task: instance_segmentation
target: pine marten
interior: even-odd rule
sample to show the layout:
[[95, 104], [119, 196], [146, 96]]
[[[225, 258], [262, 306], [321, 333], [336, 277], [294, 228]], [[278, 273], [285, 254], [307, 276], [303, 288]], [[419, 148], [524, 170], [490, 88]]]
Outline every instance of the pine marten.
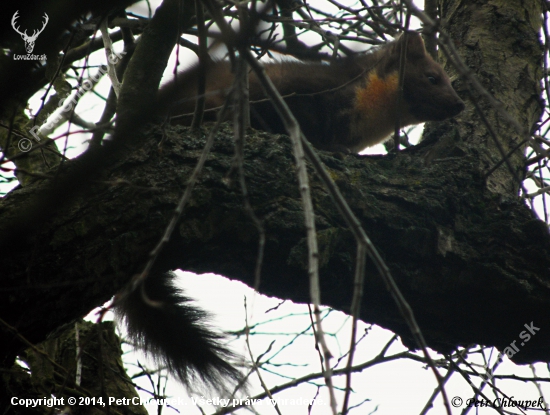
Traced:
[[[403, 94], [399, 108], [397, 108], [400, 56], [404, 36], [372, 52], [338, 60], [330, 64], [287, 61], [265, 64], [266, 71], [298, 121], [307, 139], [317, 148], [332, 151], [358, 152], [367, 147], [383, 142], [395, 129], [398, 113], [401, 127], [427, 121], [440, 121], [459, 114], [464, 108], [464, 103], [453, 89], [449, 78], [440, 65], [429, 56], [419, 33], [411, 32], [406, 35], [407, 44]], [[194, 67], [178, 75], [177, 79], [164, 86], [159, 93], [159, 102], [173, 102], [170, 112], [173, 122], [190, 125], [197, 95], [198, 67]], [[251, 123], [253, 127], [275, 133], [286, 133], [282, 123], [270, 102], [266, 101], [264, 92], [255, 74], [251, 72], [249, 81], [251, 108]], [[209, 109], [221, 107], [234, 81], [228, 61], [210, 62], [206, 67], [206, 80], [205, 107]], [[215, 119], [215, 112], [209, 112], [209, 119]]]
[[[356, 152], [383, 141], [394, 129], [398, 112], [401, 126], [427, 121], [443, 120], [458, 114], [464, 109], [464, 104], [453, 89], [449, 79], [441, 67], [427, 54], [419, 33], [409, 33], [408, 37], [402, 105], [397, 109], [398, 70], [402, 38], [368, 54], [341, 60], [328, 66], [320, 63], [286, 62], [266, 64], [267, 72], [295, 115], [307, 138], [319, 149]], [[228, 379], [237, 382], [241, 376], [228, 362], [231, 352], [220, 343], [222, 338], [204, 325], [206, 313], [192, 305], [189, 300], [174, 288], [171, 274], [154, 274], [146, 280], [143, 289], [138, 289], [118, 303], [117, 309], [127, 320], [130, 338], [171, 370], [180, 380], [189, 385], [198, 377], [213, 386], [218, 386]], [[159, 108], [167, 101], [174, 102], [170, 112], [176, 122], [187, 124], [191, 121], [196, 99], [198, 68], [193, 68], [162, 88], [159, 94]], [[257, 78], [251, 73], [250, 80], [251, 118], [253, 126], [279, 133], [285, 133], [283, 125], [269, 102], [252, 103], [265, 97]], [[234, 78], [227, 62], [215, 62], [207, 66], [206, 108], [216, 108], [222, 105]]]

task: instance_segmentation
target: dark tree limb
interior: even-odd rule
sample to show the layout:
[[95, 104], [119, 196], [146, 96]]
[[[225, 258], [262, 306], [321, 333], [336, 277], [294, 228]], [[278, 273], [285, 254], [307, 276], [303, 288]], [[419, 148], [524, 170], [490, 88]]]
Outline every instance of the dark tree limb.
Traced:
[[[485, 189], [481, 168], [473, 157], [450, 157], [426, 163], [428, 144], [388, 157], [346, 156], [343, 160], [323, 152], [323, 159], [355, 213], [382, 254], [413, 310], [429, 345], [441, 352], [472, 343], [507, 347], [530, 322], [541, 329], [513, 358], [519, 362], [550, 360], [550, 313], [545, 312], [550, 307], [550, 238], [545, 227], [521, 201], [497, 199]], [[33, 342], [43, 339], [50, 330], [108, 300], [140, 267], [165, 227], [204, 142], [184, 130], [170, 130], [160, 150], [157, 146], [162, 134], [154, 132], [145, 147], [136, 151], [111, 171], [102, 184], [97, 184], [90, 196], [62, 209], [24, 248], [7, 254], [0, 260], [2, 296], [0, 316]], [[197, 272], [215, 272], [253, 285], [257, 246], [256, 230], [243, 208], [240, 191], [226, 187], [226, 174], [231, 168], [233, 149], [230, 129], [221, 131], [178, 230], [155, 265], [160, 269], [180, 268]], [[264, 222], [266, 240], [260, 292], [299, 302], [308, 302], [307, 257], [303, 218], [288, 139], [258, 133], [250, 135], [244, 152], [245, 168], [251, 205]], [[312, 189], [319, 235], [322, 303], [347, 312], [352, 297], [355, 243], [324, 189], [314, 179]], [[407, 343], [409, 332], [372, 264], [368, 264], [361, 319], [395, 330]], [[1, 202], [0, 213], [6, 221], [24, 205], [29, 196], [46, 187], [45, 183], [14, 192]], [[15, 340], [3, 332], [2, 345], [15, 347]]]

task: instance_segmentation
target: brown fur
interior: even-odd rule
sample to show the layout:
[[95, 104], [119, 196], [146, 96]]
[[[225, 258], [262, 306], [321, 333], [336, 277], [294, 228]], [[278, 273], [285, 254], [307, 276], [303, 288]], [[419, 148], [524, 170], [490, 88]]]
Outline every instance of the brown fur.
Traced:
[[[464, 104], [453, 89], [446, 73], [426, 52], [421, 36], [412, 31], [407, 37], [407, 46], [403, 95], [398, 110], [397, 99], [399, 60], [403, 37], [373, 52], [336, 61], [332, 65], [287, 61], [266, 64], [266, 71], [294, 114], [307, 138], [314, 145], [320, 149], [357, 152], [369, 146], [382, 142], [394, 130], [398, 113], [401, 127], [426, 121], [440, 121], [456, 115], [464, 109]], [[192, 68], [179, 76], [177, 82], [172, 82], [163, 87], [159, 94], [160, 103], [173, 102], [170, 113], [176, 123], [190, 124], [197, 94], [198, 68]], [[250, 78], [251, 122], [253, 127], [277, 133], [285, 133], [284, 127], [270, 103], [265, 100], [265, 95], [255, 75], [251, 73]], [[233, 79], [228, 61], [213, 62], [206, 68], [206, 109], [221, 107], [232, 85]], [[215, 112], [207, 112], [207, 119], [215, 119]]]

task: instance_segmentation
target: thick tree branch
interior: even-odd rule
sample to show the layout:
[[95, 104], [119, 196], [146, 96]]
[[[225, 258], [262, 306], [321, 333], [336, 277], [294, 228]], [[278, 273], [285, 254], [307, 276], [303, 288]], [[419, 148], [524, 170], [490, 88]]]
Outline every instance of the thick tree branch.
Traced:
[[[422, 145], [392, 157], [347, 156], [342, 160], [324, 152], [322, 157], [350, 205], [380, 251], [413, 310], [430, 347], [446, 352], [461, 344], [477, 343], [505, 348], [532, 322], [541, 329], [513, 358], [520, 362], [549, 360], [550, 316], [542, 311], [550, 307], [550, 238], [546, 229], [520, 200], [502, 200], [485, 191], [482, 173], [474, 157], [448, 158], [425, 163], [429, 145]], [[63, 210], [24, 248], [0, 259], [2, 294], [0, 316], [32, 341], [37, 341], [61, 323], [84, 314], [113, 295], [143, 263], [165, 227], [204, 143], [185, 130], [169, 130], [159, 151], [160, 132], [153, 133], [144, 149], [135, 151], [92, 190], [91, 196], [77, 201]], [[241, 192], [226, 185], [234, 153], [230, 128], [221, 130], [178, 229], [156, 263], [158, 269], [180, 268], [197, 272], [215, 272], [253, 285], [257, 248], [256, 229], [243, 208]], [[264, 220], [266, 239], [260, 292], [299, 302], [308, 302], [307, 251], [303, 218], [288, 138], [258, 133], [249, 136], [243, 156], [250, 201], [257, 215]], [[322, 303], [348, 312], [352, 297], [355, 242], [319, 181], [313, 180], [311, 187], [319, 236]], [[395, 330], [408, 342], [409, 332], [373, 265], [369, 262], [361, 319]], [[32, 195], [48, 185], [44, 183], [13, 192], [1, 202], [0, 213], [8, 221]], [[14, 339], [4, 333], [2, 344], [14, 346]]]

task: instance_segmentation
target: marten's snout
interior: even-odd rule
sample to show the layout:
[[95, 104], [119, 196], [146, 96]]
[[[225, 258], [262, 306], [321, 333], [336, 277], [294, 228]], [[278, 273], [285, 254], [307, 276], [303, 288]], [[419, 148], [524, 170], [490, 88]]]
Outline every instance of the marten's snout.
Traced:
[[452, 117], [459, 114], [460, 113], [465, 109], [465, 103], [458, 97], [457, 96], [457, 101], [449, 107], [449, 117]]

